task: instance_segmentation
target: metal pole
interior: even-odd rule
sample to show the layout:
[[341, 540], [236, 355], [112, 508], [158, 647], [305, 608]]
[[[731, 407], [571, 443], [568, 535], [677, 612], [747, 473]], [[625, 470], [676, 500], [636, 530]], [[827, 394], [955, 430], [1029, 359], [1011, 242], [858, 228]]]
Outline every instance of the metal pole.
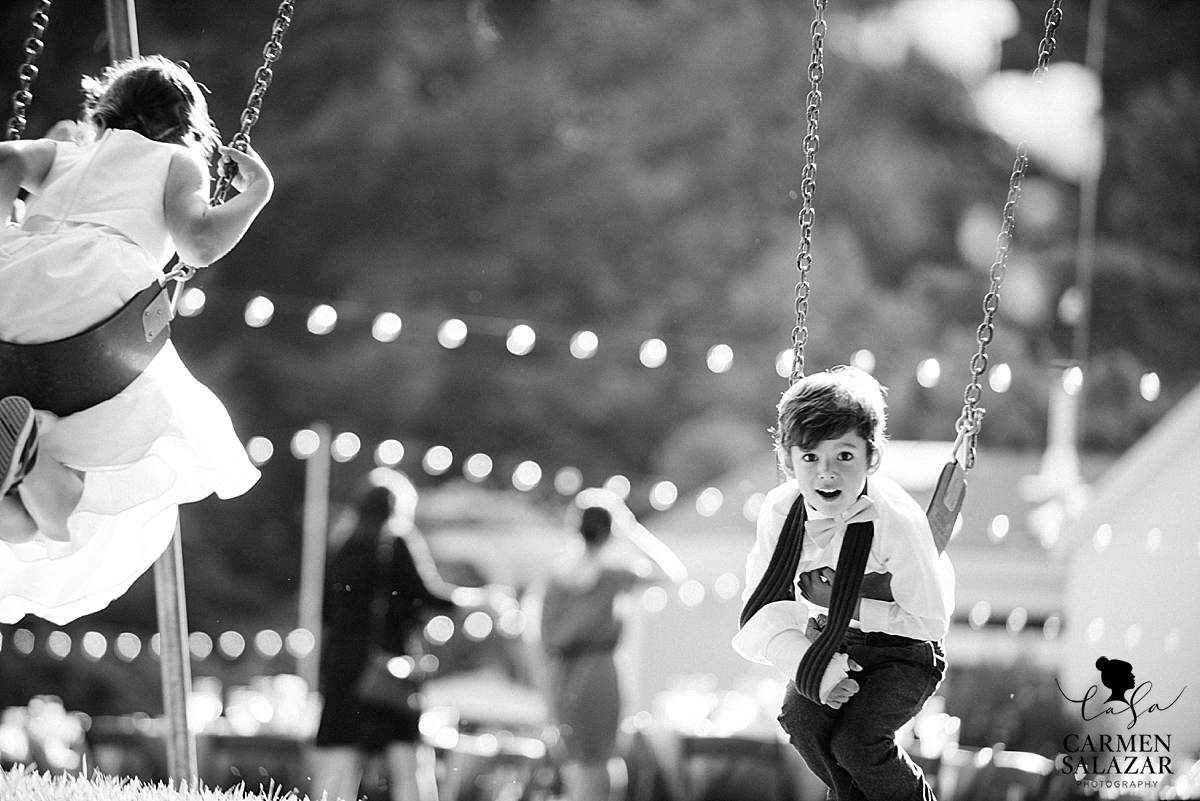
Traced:
[[110, 60], [116, 62], [140, 55], [139, 49], [134, 0], [106, 0], [106, 10]]
[[311, 690], [318, 687], [322, 634], [322, 613], [327, 542], [331, 455], [330, 450], [331, 428], [323, 422], [314, 422], [311, 427], [318, 435], [318, 448], [306, 459], [301, 575], [300, 580], [298, 625], [314, 636], [313, 650], [307, 655], [299, 658], [297, 668], [299, 675], [307, 681]]
[[[180, 526], [177, 520], [171, 543], [154, 565], [154, 575], [160, 646], [160, 662], [164, 713], [168, 722], [167, 748], [168, 770], [172, 780], [195, 782], [198, 776], [196, 742], [187, 722], [187, 699], [191, 686], [190, 653], [187, 644], [187, 622]], [[110, 57], [113, 63], [139, 55], [134, 0], [106, 0], [106, 10]]]
[[[1090, 347], [1090, 332], [1092, 312], [1093, 277], [1095, 269], [1097, 217], [1098, 213], [1098, 185], [1103, 162], [1104, 135], [1103, 116], [1101, 105], [1097, 146], [1091, 150], [1081, 177], [1078, 245], [1076, 255], [1076, 285], [1080, 303], [1078, 316], [1072, 334], [1072, 359], [1083, 371], [1083, 383], [1075, 399], [1076, 409], [1075, 439], [1082, 445], [1086, 417], [1085, 406], [1088, 385], [1091, 379], [1087, 366]], [[1085, 48], [1085, 67], [1101, 81], [1105, 54], [1108, 0], [1092, 0], [1089, 10], [1087, 37]]]
[[160, 645], [160, 664], [164, 712], [168, 724], [167, 745], [168, 773], [172, 780], [187, 781], [194, 784], [198, 776], [196, 742], [187, 721], [187, 698], [191, 686], [190, 653], [187, 644], [187, 622], [180, 527], [177, 520], [175, 533], [171, 543], [154, 565], [154, 573]]

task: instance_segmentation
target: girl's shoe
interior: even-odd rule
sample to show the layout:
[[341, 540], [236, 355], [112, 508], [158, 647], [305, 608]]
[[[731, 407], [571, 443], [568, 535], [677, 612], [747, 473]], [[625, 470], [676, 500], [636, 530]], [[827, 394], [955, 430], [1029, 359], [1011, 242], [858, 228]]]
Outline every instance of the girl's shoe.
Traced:
[[37, 428], [33, 410], [28, 400], [18, 396], [8, 396], [0, 399], [0, 497], [4, 497], [17, 486], [34, 464], [37, 453]]

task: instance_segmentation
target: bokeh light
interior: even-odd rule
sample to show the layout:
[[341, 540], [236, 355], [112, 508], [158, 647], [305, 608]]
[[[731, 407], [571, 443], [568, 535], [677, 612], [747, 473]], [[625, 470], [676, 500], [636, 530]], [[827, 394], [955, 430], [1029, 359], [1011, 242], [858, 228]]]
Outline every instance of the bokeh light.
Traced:
[[697, 496], [696, 503], [696, 509], [699, 514], [706, 517], [710, 517], [716, 514], [720, 510], [724, 500], [722, 492], [717, 487], [707, 487]]
[[426, 452], [422, 460], [423, 469], [430, 475], [440, 475], [446, 472], [452, 464], [453, 460], [453, 455], [451, 451], [447, 446], [436, 445], [429, 448]]
[[301, 429], [293, 435], [290, 446], [292, 454], [298, 459], [306, 459], [314, 455], [320, 446], [320, 437], [318, 433], [311, 429]]
[[991, 368], [988, 372], [988, 384], [992, 391], [1002, 395], [1010, 389], [1013, 377], [1011, 367], [1005, 363], [1000, 363]]
[[272, 321], [275, 311], [274, 303], [267, 297], [260, 295], [251, 299], [246, 305], [244, 312], [244, 319], [247, 325], [253, 328], [264, 327]]
[[939, 361], [935, 358], [930, 357], [923, 360], [919, 363], [916, 376], [918, 382], [922, 387], [929, 388], [936, 387], [940, 381], [941, 373], [941, 366]]
[[678, 488], [674, 483], [668, 480], [662, 480], [655, 483], [651, 489], [649, 499], [651, 506], [658, 511], [664, 511], [672, 507], [678, 498]]
[[204, 309], [206, 302], [206, 295], [203, 290], [198, 287], [191, 287], [184, 291], [178, 302], [177, 310], [178, 314], [184, 317], [193, 317], [199, 315]]
[[454, 349], [459, 347], [464, 343], [468, 333], [468, 328], [462, 320], [456, 318], [452, 318], [443, 322], [439, 327], [437, 334], [437, 339], [440, 345], [447, 349]]
[[402, 461], [405, 451], [403, 444], [394, 439], [385, 439], [376, 446], [374, 458], [377, 465], [383, 467], [393, 467]]
[[603, 489], [607, 490], [615, 495], [622, 500], [628, 499], [631, 491], [631, 484], [629, 479], [625, 475], [617, 474], [612, 476], [604, 482]]
[[402, 320], [397, 314], [390, 312], [385, 312], [376, 316], [372, 325], [372, 337], [378, 341], [386, 343], [396, 340], [402, 331]]
[[1158, 399], [1161, 393], [1161, 383], [1158, 374], [1154, 372], [1147, 372], [1141, 378], [1139, 382], [1139, 391], [1142, 398], [1148, 402], [1152, 402]]
[[361, 448], [361, 439], [352, 432], [344, 432], [337, 435], [331, 443], [331, 455], [334, 461], [341, 463], [349, 462], [357, 456]]
[[540, 483], [542, 476], [542, 468], [535, 462], [531, 460], [525, 460], [520, 463], [514, 471], [512, 477], [512, 482], [514, 487], [519, 490], [525, 492], [532, 490]]
[[312, 309], [308, 316], [306, 325], [309, 332], [315, 335], [325, 335], [333, 331], [337, 324], [338, 318], [336, 310], [328, 304], [319, 304]]
[[665, 363], [668, 351], [666, 345], [661, 339], [651, 338], [643, 342], [639, 349], [639, 360], [645, 366], [653, 369], [661, 366]]
[[493, 467], [493, 460], [487, 454], [481, 453], [475, 453], [468, 457], [463, 464], [463, 473], [465, 478], [470, 481], [477, 483], [483, 481], [491, 474]]
[[248, 441], [246, 447], [247, 454], [254, 465], [261, 466], [269, 462], [273, 455], [274, 451], [274, 446], [270, 439], [262, 436], [253, 436]]
[[728, 372], [732, 366], [734, 355], [732, 348], [728, 345], [724, 344], [719, 344], [710, 348], [707, 353], [706, 362], [708, 368], [712, 373], [720, 374]]
[[518, 324], [509, 330], [506, 340], [506, 348], [512, 354], [520, 356], [526, 355], [532, 351], [536, 342], [536, 334], [533, 328], [525, 324]]
[[578, 359], [589, 359], [596, 355], [598, 348], [598, 340], [597, 335], [593, 332], [588, 330], [584, 330], [575, 333], [571, 338], [570, 343], [570, 351], [573, 356]]

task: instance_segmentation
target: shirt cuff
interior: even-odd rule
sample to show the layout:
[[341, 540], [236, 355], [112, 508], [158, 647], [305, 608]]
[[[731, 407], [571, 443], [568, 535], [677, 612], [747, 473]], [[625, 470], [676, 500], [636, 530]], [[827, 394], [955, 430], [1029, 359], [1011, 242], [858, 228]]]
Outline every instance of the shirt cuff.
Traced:
[[789, 679], [795, 678], [801, 660], [811, 644], [803, 632], [793, 629], [789, 629], [780, 632], [771, 638], [767, 643], [764, 649], [764, 655], [771, 664]]
[[767, 644], [777, 635], [788, 630], [793, 630], [803, 636], [807, 620], [807, 608], [795, 601], [776, 601], [762, 607], [741, 628], [732, 640], [734, 650], [748, 660], [764, 664], [771, 664], [765, 653]]

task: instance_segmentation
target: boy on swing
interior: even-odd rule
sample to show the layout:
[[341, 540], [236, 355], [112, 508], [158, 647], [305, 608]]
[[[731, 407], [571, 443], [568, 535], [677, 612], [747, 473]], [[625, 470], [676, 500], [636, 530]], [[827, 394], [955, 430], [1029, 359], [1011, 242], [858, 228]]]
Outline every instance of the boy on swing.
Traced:
[[785, 392], [779, 404], [774, 443], [787, 480], [767, 495], [758, 519], [756, 542], [749, 555], [741, 625], [732, 645], [746, 659], [775, 666], [790, 679], [778, 720], [794, 746], [836, 801], [903, 801], [935, 798], [921, 771], [896, 743], [895, 732], [916, 715], [944, 677], [945, 663], [941, 640], [946, 635], [953, 607], [954, 573], [947, 556], [937, 552], [924, 511], [896, 482], [876, 475], [885, 442], [884, 388], [869, 374], [854, 368], [840, 367], [800, 379]]

